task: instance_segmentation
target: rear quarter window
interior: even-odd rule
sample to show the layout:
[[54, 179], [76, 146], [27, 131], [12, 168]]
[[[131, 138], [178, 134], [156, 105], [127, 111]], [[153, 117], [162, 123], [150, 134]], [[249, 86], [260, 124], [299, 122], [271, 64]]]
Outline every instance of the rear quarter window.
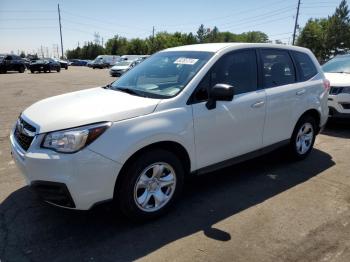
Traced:
[[301, 52], [293, 51], [293, 56], [297, 67], [300, 73], [300, 80], [302, 81], [306, 81], [310, 79], [316, 75], [317, 74], [317, 70], [313, 62], [309, 56], [309, 55], [306, 54]]

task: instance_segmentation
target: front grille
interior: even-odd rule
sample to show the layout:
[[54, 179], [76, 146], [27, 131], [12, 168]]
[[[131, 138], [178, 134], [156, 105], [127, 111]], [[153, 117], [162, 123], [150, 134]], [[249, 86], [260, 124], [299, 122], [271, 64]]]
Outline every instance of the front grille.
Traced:
[[342, 92], [343, 87], [331, 87], [331, 88], [329, 92], [330, 95], [337, 95]]
[[[19, 118], [16, 125], [14, 133], [14, 136], [19, 145], [26, 151], [28, 150], [34, 138], [34, 135], [29, 134], [30, 131], [32, 133], [35, 133], [36, 130], [37, 129], [25, 121], [21, 118]], [[29, 132], [25, 132], [28, 131], [29, 131]]]

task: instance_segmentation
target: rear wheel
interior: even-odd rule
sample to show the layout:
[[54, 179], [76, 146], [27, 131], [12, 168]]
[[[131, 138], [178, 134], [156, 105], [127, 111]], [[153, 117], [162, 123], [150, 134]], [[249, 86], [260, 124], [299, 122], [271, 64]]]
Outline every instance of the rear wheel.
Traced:
[[20, 66], [18, 71], [20, 72], [18, 73], [24, 73], [25, 69], [25, 67], [24, 66]]
[[306, 115], [301, 118], [296, 125], [290, 142], [290, 147], [289, 145], [291, 155], [296, 159], [300, 160], [304, 159], [309, 155], [312, 150], [315, 141], [317, 124], [316, 125], [316, 121], [313, 116]]
[[30, 70], [32, 74], [33, 73], [36, 72], [34, 70]]
[[57, 72], [60, 72], [61, 69], [59, 68], [57, 68]]
[[183, 187], [184, 171], [181, 162], [176, 155], [168, 151], [157, 149], [137, 157], [127, 169], [119, 184], [116, 189], [116, 195], [121, 211], [128, 217], [136, 221], [143, 221], [155, 218], [168, 211], [171, 206], [178, 197]]

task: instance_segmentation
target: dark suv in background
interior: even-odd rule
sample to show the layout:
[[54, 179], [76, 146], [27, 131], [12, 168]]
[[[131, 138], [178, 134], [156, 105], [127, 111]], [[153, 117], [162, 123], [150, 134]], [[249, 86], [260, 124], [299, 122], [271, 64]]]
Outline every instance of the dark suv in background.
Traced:
[[23, 73], [24, 72], [26, 68], [24, 60], [20, 57], [16, 55], [0, 54], [0, 73], [5, 73], [8, 71], [17, 71], [21, 73]]

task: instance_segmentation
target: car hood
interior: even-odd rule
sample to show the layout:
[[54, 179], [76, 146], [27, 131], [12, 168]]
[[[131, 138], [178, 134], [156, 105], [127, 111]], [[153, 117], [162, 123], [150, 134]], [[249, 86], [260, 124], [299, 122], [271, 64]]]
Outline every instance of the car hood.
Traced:
[[34, 125], [39, 128], [38, 132], [41, 133], [80, 126], [105, 121], [119, 121], [135, 117], [152, 113], [155, 109], [157, 105], [161, 100], [141, 97], [118, 91], [98, 87], [51, 97], [40, 101], [27, 108], [22, 114], [23, 118]]
[[127, 69], [130, 67], [128, 66], [114, 66], [110, 69], [116, 70], [120, 70]]
[[331, 86], [350, 86], [350, 74], [344, 73], [325, 73], [325, 77], [330, 81]]

